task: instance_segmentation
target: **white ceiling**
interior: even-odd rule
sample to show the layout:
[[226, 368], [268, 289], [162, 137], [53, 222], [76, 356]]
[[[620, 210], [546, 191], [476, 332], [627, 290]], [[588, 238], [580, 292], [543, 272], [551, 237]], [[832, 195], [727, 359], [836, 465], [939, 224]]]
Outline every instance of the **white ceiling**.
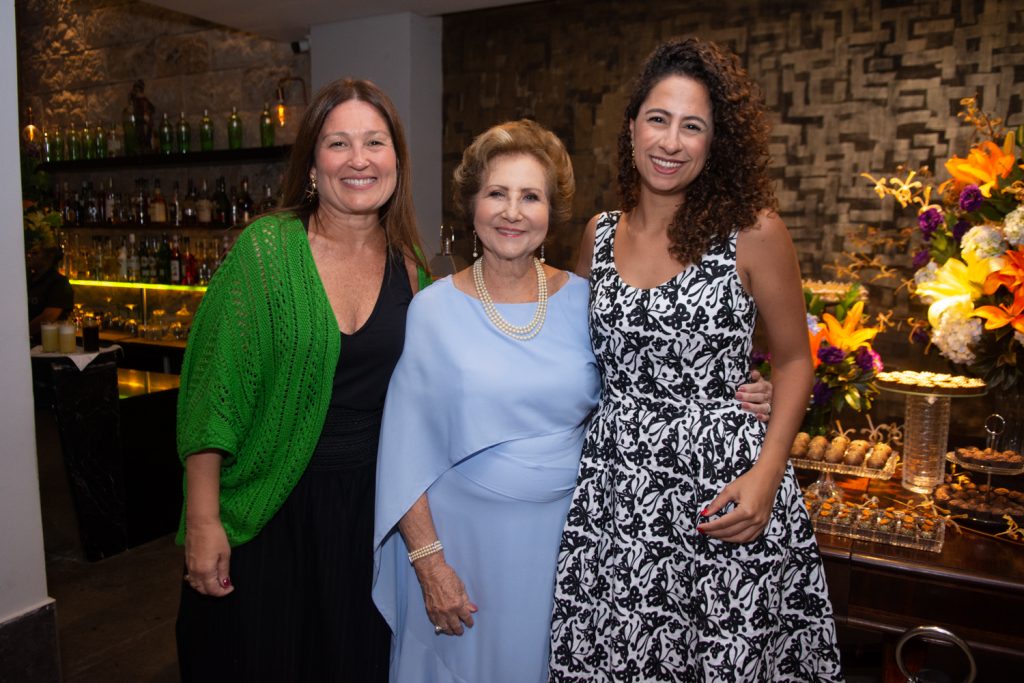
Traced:
[[477, 9], [528, 2], [533, 0], [216, 0], [146, 0], [148, 3], [241, 30], [289, 42], [306, 37], [311, 26], [367, 17], [410, 12], [424, 16], [434, 16]]

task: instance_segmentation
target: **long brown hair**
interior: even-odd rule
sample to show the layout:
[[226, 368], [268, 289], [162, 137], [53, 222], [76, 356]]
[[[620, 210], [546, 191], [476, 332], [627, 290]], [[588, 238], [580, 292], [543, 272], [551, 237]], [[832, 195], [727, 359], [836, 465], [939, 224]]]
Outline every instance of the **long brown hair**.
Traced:
[[619, 164], [618, 183], [622, 207], [625, 212], [637, 207], [640, 191], [640, 178], [633, 161], [630, 122], [635, 120], [641, 106], [655, 86], [666, 77], [677, 75], [692, 78], [707, 87], [712, 104], [713, 134], [709, 157], [703, 170], [685, 190], [685, 200], [677, 210], [668, 229], [671, 254], [683, 264], [698, 262], [712, 244], [756, 224], [759, 211], [765, 209], [778, 210], [769, 169], [769, 127], [760, 90], [743, 69], [737, 56], [711, 42], [689, 38], [670, 40], [657, 47], [647, 59], [635, 84], [625, 111], [618, 141]]
[[362, 101], [374, 107], [386, 122], [394, 145], [397, 161], [397, 180], [395, 190], [379, 211], [379, 219], [385, 231], [390, 248], [399, 250], [406, 256], [414, 259], [421, 268], [428, 271], [417, 228], [411, 189], [411, 163], [403, 126], [392, 101], [380, 88], [370, 81], [346, 78], [337, 80], [321, 88], [305, 111], [294, 142], [282, 186], [282, 211], [290, 212], [307, 221], [319, 208], [319, 195], [308, 198], [309, 174], [314, 164], [317, 145], [322, 128], [329, 114], [336, 106], [351, 100]]

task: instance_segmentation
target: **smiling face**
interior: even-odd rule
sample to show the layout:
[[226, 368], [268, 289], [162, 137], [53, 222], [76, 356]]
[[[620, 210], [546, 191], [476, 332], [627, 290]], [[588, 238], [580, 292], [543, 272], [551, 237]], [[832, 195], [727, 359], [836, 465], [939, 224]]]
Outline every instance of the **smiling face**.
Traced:
[[315, 152], [314, 166], [310, 173], [315, 176], [321, 210], [346, 214], [377, 214], [380, 208], [391, 198], [397, 183], [397, 159], [394, 145], [386, 121], [372, 105], [359, 100], [348, 100], [335, 107], [328, 115], [321, 129]]
[[713, 116], [711, 100], [707, 89], [701, 82], [686, 76], [672, 75], [664, 78], [655, 85], [641, 105], [636, 119], [629, 123], [634, 149], [634, 160], [644, 190], [662, 194], [682, 194], [703, 169], [710, 151], [713, 133]]
[[530, 154], [516, 154], [495, 156], [489, 163], [474, 203], [474, 227], [487, 257], [511, 261], [530, 259], [546, 238], [550, 214], [549, 184], [542, 164]]

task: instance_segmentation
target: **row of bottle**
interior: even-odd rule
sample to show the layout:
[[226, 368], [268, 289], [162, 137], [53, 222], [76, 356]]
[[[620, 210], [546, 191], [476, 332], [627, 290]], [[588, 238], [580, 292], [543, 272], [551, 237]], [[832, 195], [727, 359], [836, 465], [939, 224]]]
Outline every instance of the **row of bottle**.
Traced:
[[112, 237], [92, 236], [91, 243], [80, 239], [78, 235], [63, 235], [64, 258], [62, 270], [69, 279], [169, 284], [174, 285], [206, 285], [231, 247], [231, 241], [226, 234], [219, 239], [197, 239], [194, 252], [189, 237], [180, 238], [175, 234], [169, 239], [166, 233], [161, 238], [145, 237], [137, 242], [135, 232], [121, 237], [119, 246]]
[[258, 205], [250, 195], [247, 175], [241, 178], [240, 188], [231, 187], [228, 192], [225, 177], [217, 178], [214, 192], [210, 194], [206, 179], [201, 180], [198, 190], [191, 178], [187, 179], [187, 191], [182, 195], [178, 181], [174, 181], [170, 196], [164, 196], [159, 179], [154, 179], [152, 193], [145, 178], [136, 179], [133, 190], [129, 193], [115, 192], [112, 178], [108, 177], [106, 188], [94, 189], [91, 181], [82, 181], [81, 190], [72, 192], [66, 181], [56, 189], [55, 205], [61, 214], [65, 226], [129, 225], [144, 226], [148, 225], [199, 226], [214, 224], [223, 226], [246, 225], [255, 215], [273, 210], [278, 204], [269, 185], [264, 185], [262, 197]]
[[[191, 125], [184, 112], [180, 112], [178, 120], [172, 124], [167, 113], [163, 114], [162, 121], [153, 131], [152, 149], [143, 149], [145, 142], [139, 143], [139, 124], [133, 114], [126, 114], [123, 123], [123, 147], [112, 124], [90, 126], [88, 120], [80, 130], [72, 123], [66, 130], [59, 126], [42, 132], [40, 158], [46, 162], [72, 161], [84, 159], [98, 159], [121, 155], [132, 156], [157, 151], [162, 154], [186, 154], [195, 150]], [[241, 149], [243, 140], [243, 121], [235, 106], [226, 121], [227, 149]], [[209, 151], [215, 149], [215, 124], [206, 109], [198, 123], [198, 150]], [[275, 126], [266, 103], [259, 119], [260, 143], [262, 147], [272, 147], [275, 143]]]

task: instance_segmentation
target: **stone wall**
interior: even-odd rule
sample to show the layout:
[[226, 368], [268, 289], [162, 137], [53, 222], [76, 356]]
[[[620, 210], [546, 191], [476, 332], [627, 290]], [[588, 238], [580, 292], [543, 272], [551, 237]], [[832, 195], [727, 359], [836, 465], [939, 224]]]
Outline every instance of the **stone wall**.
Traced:
[[[893, 171], [898, 164], [931, 165], [965, 149], [971, 132], [954, 118], [960, 98], [978, 93], [984, 107], [1007, 118], [1010, 124], [1024, 123], [1021, 100], [1024, 77], [1024, 8], [1018, 0], [920, 1], [839, 0], [789, 1], [722, 0], [700, 3], [682, 0], [643, 3], [608, 0], [556, 0], [447, 16], [444, 25], [445, 176], [448, 181], [463, 149], [475, 135], [498, 121], [526, 116], [549, 126], [562, 137], [573, 156], [577, 178], [574, 226], [554, 238], [553, 258], [564, 265], [574, 258], [579, 233], [590, 215], [616, 205], [614, 147], [629, 85], [647, 53], [659, 42], [672, 36], [697, 35], [733, 48], [764, 91], [775, 122], [772, 150], [782, 212], [796, 242], [806, 276], [833, 277], [828, 268], [852, 244], [843, 236], [849, 228], [893, 219], [891, 203], [882, 208], [860, 173]], [[447, 197], [446, 221], [456, 221]]]

